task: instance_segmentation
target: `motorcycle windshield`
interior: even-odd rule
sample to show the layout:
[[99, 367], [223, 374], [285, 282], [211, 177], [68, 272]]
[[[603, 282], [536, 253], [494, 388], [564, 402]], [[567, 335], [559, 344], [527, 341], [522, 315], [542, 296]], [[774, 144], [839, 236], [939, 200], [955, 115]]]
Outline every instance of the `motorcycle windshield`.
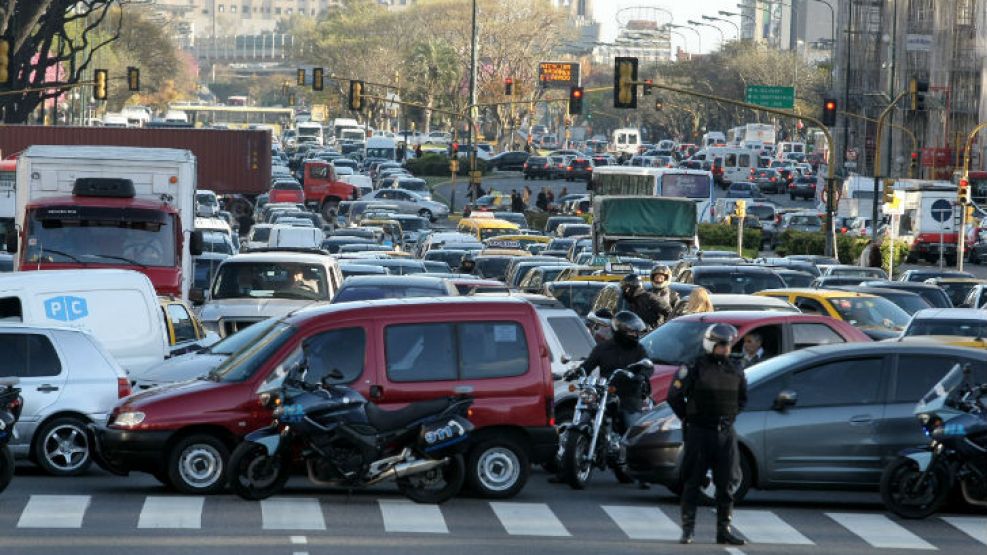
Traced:
[[914, 412], [915, 414], [935, 412], [945, 406], [946, 402], [949, 398], [959, 387], [963, 383], [964, 377], [964, 372], [960, 364], [956, 364], [919, 402]]

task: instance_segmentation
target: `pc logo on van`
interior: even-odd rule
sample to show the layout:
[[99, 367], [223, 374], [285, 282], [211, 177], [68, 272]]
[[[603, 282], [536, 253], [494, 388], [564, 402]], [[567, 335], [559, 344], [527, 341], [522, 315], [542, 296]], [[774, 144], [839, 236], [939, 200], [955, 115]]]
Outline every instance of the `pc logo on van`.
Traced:
[[45, 312], [48, 319], [66, 322], [72, 321], [84, 318], [89, 315], [87, 303], [84, 298], [69, 296], [60, 296], [48, 299], [44, 302]]

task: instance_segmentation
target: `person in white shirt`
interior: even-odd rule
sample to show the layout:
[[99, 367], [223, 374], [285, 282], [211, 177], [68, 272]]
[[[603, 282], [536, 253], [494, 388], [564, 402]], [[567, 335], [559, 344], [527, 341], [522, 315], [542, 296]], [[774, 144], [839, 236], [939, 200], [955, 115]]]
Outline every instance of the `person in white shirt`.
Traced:
[[752, 332], [745, 335], [743, 341], [743, 354], [741, 362], [741, 367], [745, 369], [764, 360], [765, 356], [763, 346], [763, 338], [758, 332]]

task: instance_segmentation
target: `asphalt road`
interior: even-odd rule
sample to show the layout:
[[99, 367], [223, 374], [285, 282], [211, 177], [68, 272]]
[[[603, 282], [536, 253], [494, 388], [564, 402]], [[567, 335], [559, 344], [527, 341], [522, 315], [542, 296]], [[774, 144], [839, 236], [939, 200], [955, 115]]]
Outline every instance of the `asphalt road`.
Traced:
[[610, 474], [597, 474], [587, 491], [572, 491], [568, 486], [548, 483], [546, 473], [534, 472], [528, 486], [513, 500], [497, 502], [463, 496], [440, 506], [416, 505], [400, 497], [392, 487], [384, 486], [369, 492], [328, 491], [311, 485], [304, 479], [292, 479], [283, 495], [261, 502], [248, 502], [231, 495], [200, 497], [176, 495], [143, 473], [121, 478], [93, 470], [81, 477], [60, 479], [43, 476], [31, 467], [22, 467], [0, 499], [0, 554], [163, 554], [304, 555], [358, 553], [460, 554], [468, 550], [471, 555], [502, 554], [697, 553], [829, 555], [930, 550], [959, 555], [982, 555], [987, 547], [987, 515], [963, 509], [921, 521], [904, 521], [885, 514], [876, 493], [844, 492], [755, 492], [735, 513], [735, 528], [751, 542], [747, 546], [730, 551], [714, 544], [715, 518], [712, 509], [701, 511], [697, 533], [698, 545], [680, 547], [677, 500], [662, 487], [642, 490], [630, 485], [618, 485]]

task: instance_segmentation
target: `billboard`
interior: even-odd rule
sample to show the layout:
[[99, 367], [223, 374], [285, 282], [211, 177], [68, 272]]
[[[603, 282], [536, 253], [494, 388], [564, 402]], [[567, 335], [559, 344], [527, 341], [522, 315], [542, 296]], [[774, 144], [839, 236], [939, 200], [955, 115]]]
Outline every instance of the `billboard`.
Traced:
[[540, 83], [547, 87], [554, 88], [568, 88], [580, 85], [580, 64], [577, 62], [553, 61], [540, 62], [538, 74]]

